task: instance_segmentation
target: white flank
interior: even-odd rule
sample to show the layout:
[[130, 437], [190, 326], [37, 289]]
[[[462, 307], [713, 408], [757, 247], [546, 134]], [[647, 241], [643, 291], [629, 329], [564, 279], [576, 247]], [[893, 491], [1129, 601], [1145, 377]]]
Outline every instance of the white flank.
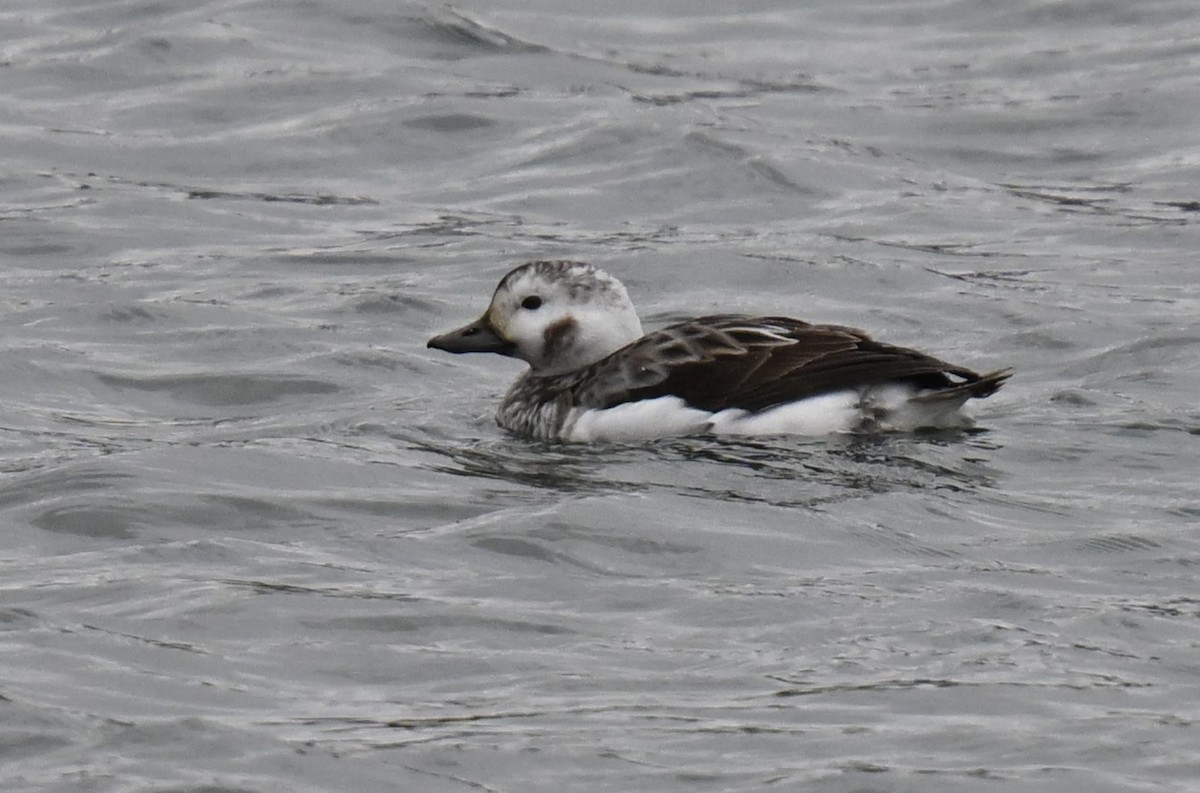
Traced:
[[971, 426], [972, 421], [959, 410], [966, 399], [922, 402], [911, 400], [920, 393], [908, 385], [890, 384], [874, 388], [863, 394], [853, 390], [845, 390], [800, 400], [756, 413], [731, 408], [716, 413], [689, 407], [679, 397], [663, 397], [626, 403], [602, 410], [578, 410], [569, 419], [561, 437], [571, 441], [637, 441], [707, 432], [732, 435], [770, 435], [793, 434], [812, 436], [854, 432], [869, 427], [882, 431], [908, 432], [924, 428], [959, 428]]
[[606, 409], [573, 410], [577, 415], [569, 419], [561, 435], [569, 441], [633, 441], [684, 435], [705, 431], [712, 414], [708, 411], [688, 407], [682, 399], [671, 396], [625, 403]]
[[786, 404], [757, 413], [749, 413], [745, 410], [733, 409], [722, 411], [712, 416], [711, 423], [712, 431], [723, 434], [763, 435], [786, 434], [817, 435], [850, 432], [860, 419], [859, 396], [855, 391], [846, 390], [809, 398]]

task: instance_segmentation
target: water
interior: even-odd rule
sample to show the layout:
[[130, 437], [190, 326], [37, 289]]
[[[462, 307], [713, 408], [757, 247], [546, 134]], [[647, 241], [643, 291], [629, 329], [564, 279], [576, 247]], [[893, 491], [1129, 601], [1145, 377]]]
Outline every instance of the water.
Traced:
[[[9, 0], [0, 12], [0, 327], [1, 777], [5, 791], [960, 791], [1194, 791], [1200, 771], [1200, 639], [1197, 363], [1200, 10], [1192, 2], [858, 2], [770, 3], [350, 2]], [[424, 339], [478, 315], [500, 274], [529, 257], [593, 260], [625, 279], [649, 326], [711, 310], [761, 311], [850, 324], [980, 369], [1015, 366], [1015, 380], [980, 407], [981, 434], [893, 438], [705, 440], [594, 447], [539, 445], [503, 435], [490, 417], [516, 366], [425, 351]]]

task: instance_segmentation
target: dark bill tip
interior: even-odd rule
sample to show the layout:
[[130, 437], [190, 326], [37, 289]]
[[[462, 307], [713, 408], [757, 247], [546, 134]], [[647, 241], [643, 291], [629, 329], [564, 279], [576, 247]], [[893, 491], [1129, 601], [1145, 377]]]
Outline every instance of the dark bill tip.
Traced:
[[434, 337], [427, 342], [427, 347], [453, 353], [488, 352], [511, 356], [516, 346], [501, 338], [492, 327], [485, 316], [469, 324], [441, 335]]

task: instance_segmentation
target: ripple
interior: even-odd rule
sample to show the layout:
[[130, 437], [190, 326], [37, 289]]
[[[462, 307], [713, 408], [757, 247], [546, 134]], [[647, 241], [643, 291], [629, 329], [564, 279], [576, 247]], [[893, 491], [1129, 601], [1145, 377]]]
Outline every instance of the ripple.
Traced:
[[204, 374], [142, 377], [97, 373], [96, 377], [100, 382], [117, 389], [131, 389], [153, 393], [165, 393], [184, 403], [211, 406], [247, 405], [274, 402], [305, 396], [335, 393], [341, 389], [334, 383], [309, 378], [278, 375], [250, 375]]

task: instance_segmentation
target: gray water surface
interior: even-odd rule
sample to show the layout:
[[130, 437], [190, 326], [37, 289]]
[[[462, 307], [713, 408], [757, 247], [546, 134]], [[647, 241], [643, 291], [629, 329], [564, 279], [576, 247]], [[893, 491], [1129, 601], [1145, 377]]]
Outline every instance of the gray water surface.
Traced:
[[[515, 2], [410, 3], [387, 0], [93, 2], [9, 0], [0, 11], [0, 775], [4, 791], [450, 791], [1194, 791], [1200, 783], [1200, 499], [1196, 489], [1200, 334], [1200, 7], [1191, 2]], [[479, 314], [499, 276], [521, 261], [551, 256], [591, 260], [624, 279], [649, 328], [692, 314], [742, 310], [848, 324], [978, 369], [1015, 366], [1015, 380], [978, 408], [980, 433], [876, 438], [689, 439], [623, 446], [543, 445], [504, 435], [490, 416], [519, 367], [508, 359], [443, 356], [424, 340]]]

